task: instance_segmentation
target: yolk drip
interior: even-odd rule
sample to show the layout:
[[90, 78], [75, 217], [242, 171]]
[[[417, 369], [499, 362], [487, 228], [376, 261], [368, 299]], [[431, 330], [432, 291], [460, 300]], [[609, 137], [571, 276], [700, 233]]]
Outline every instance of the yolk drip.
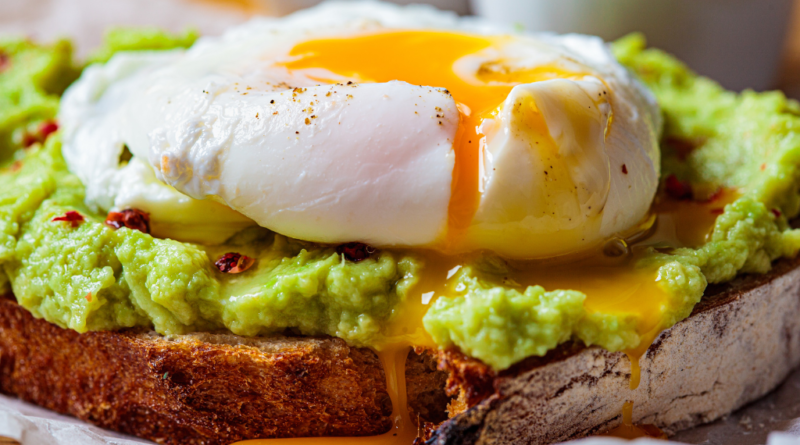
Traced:
[[[588, 257], [570, 261], [558, 261], [553, 264], [538, 262], [514, 264], [507, 281], [516, 282], [521, 289], [528, 285], [541, 285], [547, 290], [572, 289], [584, 292], [587, 297], [584, 304], [587, 311], [614, 314], [628, 314], [638, 320], [637, 329], [641, 339], [640, 347], [625, 352], [631, 360], [631, 390], [639, 386], [638, 361], [663, 328], [661, 314], [669, 295], [657, 285], [657, 270], [637, 269], [633, 266], [637, 257], [645, 247], [664, 245], [674, 247], [685, 245], [686, 240], [704, 240], [711, 231], [720, 209], [740, 196], [736, 190], [724, 190], [716, 199], [706, 202], [680, 201], [660, 196], [653, 208], [653, 217], [645, 225], [645, 235], [639, 234], [629, 238], [628, 254], [617, 257], [599, 252]], [[404, 380], [405, 358], [411, 345], [435, 346], [422, 326], [422, 318], [436, 297], [452, 293], [452, 277], [470, 258], [463, 256], [448, 256], [433, 252], [416, 252], [424, 256], [425, 268], [421, 280], [386, 330], [382, 348], [378, 353], [386, 371], [388, 388], [393, 404], [394, 427], [388, 432], [377, 436], [354, 438], [311, 438], [255, 440], [240, 443], [250, 445], [271, 445], [275, 442], [291, 445], [315, 445], [331, 443], [371, 445], [410, 445], [417, 434], [417, 429], [408, 415]], [[623, 424], [607, 434], [625, 438], [646, 437], [663, 437], [663, 433], [653, 425], [634, 425], [632, 421], [633, 402], [627, 402], [623, 408]]]
[[622, 411], [622, 424], [604, 434], [604, 435], [621, 438], [628, 439], [646, 438], [667, 439], [666, 434], [657, 427], [649, 424], [641, 425], [635, 425], [632, 420], [633, 414], [633, 402], [627, 401], [624, 405]]
[[[454, 71], [456, 61], [501, 43], [502, 38], [429, 31], [399, 31], [309, 41], [298, 44], [290, 52], [294, 59], [284, 64], [289, 70], [324, 69], [337, 76], [364, 82], [382, 82], [401, 80], [412, 84], [446, 88], [459, 105], [459, 126], [453, 145], [456, 157], [449, 213], [448, 242], [453, 242], [466, 231], [479, 204], [479, 163], [482, 135], [478, 132], [482, 120], [496, 113], [515, 84], [558, 78], [574, 78], [579, 75], [553, 66], [513, 71], [506, 70], [501, 62], [485, 64], [474, 75], [480, 82], [469, 82]], [[633, 238], [615, 240], [624, 247], [618, 256], [599, 251], [584, 257], [512, 264], [507, 280], [522, 289], [529, 285], [542, 285], [546, 290], [569, 289], [583, 292], [587, 296], [584, 305], [587, 312], [629, 316], [636, 321], [636, 330], [641, 339], [640, 347], [626, 352], [631, 359], [631, 389], [638, 387], [638, 362], [653, 340], [665, 328], [662, 315], [671, 297], [659, 286], [657, 269], [637, 269], [634, 265], [647, 246], [664, 245], [671, 247], [702, 245], [711, 230], [719, 210], [739, 195], [728, 190], [711, 203], [658, 199], [652, 210], [653, 215]], [[379, 352], [387, 377], [387, 387], [392, 400], [394, 427], [383, 435], [359, 438], [316, 438], [255, 440], [240, 443], [254, 445], [278, 441], [293, 445], [316, 445], [322, 443], [411, 444], [418, 432], [407, 413], [405, 386], [405, 358], [411, 346], [435, 346], [423, 327], [422, 318], [437, 297], [452, 294], [453, 277], [459, 268], [470, 260], [470, 256], [449, 256], [434, 252], [418, 252], [426, 262], [421, 280], [386, 328]], [[623, 410], [625, 423], [618, 434], [637, 434], [655, 436], [657, 431], [635, 427], [631, 424], [633, 404], [628, 402]], [[539, 113], [529, 125], [549, 140], [546, 123]]]
[[[384, 82], [399, 80], [418, 85], [446, 88], [459, 106], [460, 123], [453, 145], [456, 157], [448, 215], [448, 245], [457, 242], [466, 231], [479, 204], [479, 167], [480, 147], [483, 136], [479, 131], [480, 123], [499, 109], [514, 85], [557, 78], [573, 78], [579, 75], [552, 65], [511, 71], [498, 60], [482, 65], [471, 82], [457, 74], [453, 65], [461, 59], [502, 43], [508, 37], [489, 37], [449, 32], [423, 31], [391, 31], [347, 37], [305, 41], [293, 47], [289, 55], [297, 58], [284, 64], [289, 70], [324, 69], [336, 75], [362, 82]], [[537, 112], [539, 122], [536, 126], [549, 138], [543, 117]]]

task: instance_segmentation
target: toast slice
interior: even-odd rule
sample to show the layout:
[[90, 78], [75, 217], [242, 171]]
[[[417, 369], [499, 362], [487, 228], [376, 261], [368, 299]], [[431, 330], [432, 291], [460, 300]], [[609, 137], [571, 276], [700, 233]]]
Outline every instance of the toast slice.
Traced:
[[630, 390], [631, 363], [625, 354], [567, 344], [540, 358], [532, 357], [497, 375], [479, 362], [451, 352], [440, 352], [440, 366], [449, 372], [449, 391], [459, 394], [459, 403], [450, 405], [456, 415], [433, 432], [428, 444], [547, 444], [604, 432], [621, 424], [623, 404], [633, 400], [633, 423], [652, 424], [669, 434], [717, 419], [771, 391], [800, 363], [800, 259], [778, 261], [769, 274], [744, 276], [724, 285], [710, 287], [690, 317], [661, 333], [641, 359], [641, 381], [637, 390]]
[[[299, 337], [246, 338], [222, 334], [197, 334], [168, 338], [145, 332], [98, 332], [79, 334], [34, 318], [11, 299], [0, 299], [0, 391], [101, 426], [168, 444], [226, 444], [246, 438], [371, 435], [390, 429], [391, 404], [381, 363], [372, 350], [350, 347], [340, 340]], [[630, 362], [624, 354], [567, 343], [544, 357], [532, 357], [500, 373], [455, 351], [410, 353], [405, 367], [411, 416], [427, 427], [428, 444], [545, 444], [603, 432], [620, 424], [623, 403], [632, 399], [635, 423], [654, 424], [669, 433], [714, 420], [772, 390], [800, 361], [800, 260], [779, 261], [770, 274], [742, 277], [726, 285], [710, 289], [691, 317], [662, 333], [641, 360], [641, 384], [636, 391], [629, 390]]]
[[378, 359], [373, 351], [349, 347], [339, 339], [290, 338], [248, 339], [231, 335], [201, 334], [167, 338], [151, 333], [129, 332], [95, 332], [80, 334], [34, 318], [13, 300], [3, 299], [0, 303], [0, 390], [58, 412], [71, 415], [97, 425], [167, 444], [227, 444], [244, 438], [343, 435], [370, 435], [384, 432], [390, 428], [391, 401], [386, 391], [385, 377]]

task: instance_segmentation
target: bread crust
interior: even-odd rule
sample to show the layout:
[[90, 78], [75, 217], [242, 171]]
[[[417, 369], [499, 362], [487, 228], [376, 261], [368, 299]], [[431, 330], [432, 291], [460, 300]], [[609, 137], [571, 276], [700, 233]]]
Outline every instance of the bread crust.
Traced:
[[[0, 299], [0, 391], [104, 427], [167, 444], [224, 444], [248, 438], [363, 435], [381, 434], [390, 428], [391, 405], [380, 360], [371, 350], [349, 347], [341, 339], [297, 337], [246, 338], [222, 334], [198, 334], [168, 338], [138, 331], [77, 333], [36, 319], [11, 299]], [[620, 425], [622, 403], [633, 399], [635, 423], [654, 424], [671, 433], [713, 420], [765, 394], [779, 384], [800, 361], [800, 263], [799, 259], [779, 261], [770, 274], [740, 277], [727, 285], [711, 287], [691, 316], [660, 335], [642, 358], [641, 386], [635, 391], [629, 391], [630, 363], [625, 355], [567, 342], [544, 357], [532, 357], [500, 373], [456, 351], [420, 350], [410, 354], [406, 369], [411, 415], [427, 427], [427, 444], [545, 444], [594, 434]], [[447, 408], [452, 417], [435, 428]], [[444, 385], [458, 400], [446, 397]]]
[[762, 396], [776, 387], [800, 361], [800, 259], [779, 261], [769, 274], [740, 277], [728, 284], [709, 288], [691, 316], [660, 334], [641, 359], [641, 382], [637, 390], [629, 390], [631, 367], [627, 355], [567, 343], [541, 358], [532, 357], [498, 374], [479, 362], [454, 351], [440, 351], [440, 367], [449, 373], [448, 388], [463, 401], [464, 409], [433, 432], [427, 443], [431, 445], [506, 444], [545, 444], [567, 440], [607, 431], [621, 424], [622, 405], [629, 400], [634, 402], [633, 421], [639, 424], [654, 424], [669, 434], [714, 420]]
[[385, 376], [378, 358], [371, 350], [351, 347], [339, 339], [291, 338], [247, 339], [231, 335], [200, 334], [168, 338], [141, 332], [93, 332], [80, 334], [37, 319], [11, 299], [3, 298], [0, 302], [0, 391], [97, 425], [166, 444], [221, 445], [248, 438], [319, 436], [353, 436], [381, 434], [391, 427], [391, 403], [386, 389]]

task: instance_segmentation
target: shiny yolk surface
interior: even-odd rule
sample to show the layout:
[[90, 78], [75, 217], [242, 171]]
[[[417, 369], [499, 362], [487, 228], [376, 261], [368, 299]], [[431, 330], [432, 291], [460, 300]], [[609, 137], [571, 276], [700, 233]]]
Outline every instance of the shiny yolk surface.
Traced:
[[[364, 82], [382, 82], [401, 80], [413, 84], [447, 88], [460, 105], [460, 124], [453, 146], [456, 156], [450, 205], [448, 238], [450, 242], [468, 227], [479, 203], [479, 159], [481, 135], [478, 129], [481, 121], [495, 113], [516, 84], [556, 78], [573, 78], [579, 76], [553, 66], [511, 72], [488, 65], [480, 69], [475, 76], [484, 83], [468, 82], [453, 71], [453, 64], [463, 57], [491, 47], [503, 39], [434, 31], [398, 31], [309, 41], [298, 44], [291, 51], [294, 60], [285, 64], [291, 70], [316, 69], [322, 68], [336, 75]], [[513, 264], [507, 281], [522, 289], [529, 285], [542, 285], [546, 290], [569, 289], [583, 292], [587, 297], [584, 304], [588, 313], [631, 315], [636, 321], [641, 347], [626, 352], [631, 360], [631, 388], [638, 386], [638, 360], [663, 328], [663, 314], [670, 297], [659, 285], [658, 270], [636, 268], [634, 264], [648, 246], [678, 247], [703, 245], [723, 208], [740, 195], [728, 189], [709, 202], [680, 201], [660, 196], [653, 207], [651, 216], [633, 237], [619, 240], [625, 247], [626, 253], [618, 257], [599, 250], [584, 257]], [[387, 377], [387, 386], [393, 402], [394, 428], [384, 435], [360, 438], [284, 439], [242, 442], [252, 445], [279, 442], [295, 445], [316, 445], [321, 443], [410, 444], [416, 436], [416, 429], [408, 415], [404, 382], [405, 358], [411, 346], [435, 346], [423, 328], [422, 319], [436, 297], [453, 294], [454, 273], [471, 259], [467, 256], [449, 256], [433, 251], [415, 252], [424, 257], [425, 267], [420, 282], [386, 328], [379, 352]], [[661, 436], [656, 428], [632, 426], [632, 404], [626, 404], [623, 410], [625, 423], [612, 434], [626, 437]], [[549, 140], [546, 123], [539, 113], [530, 126]]]
[[[616, 314], [629, 314], [638, 320], [637, 330], [641, 338], [641, 347], [626, 352], [631, 360], [631, 389], [638, 387], [638, 360], [663, 328], [662, 312], [669, 295], [658, 286], [657, 270], [637, 269], [633, 266], [639, 252], [646, 246], [679, 247], [689, 241], [702, 243], [711, 232], [720, 209], [741, 195], [736, 190], [723, 190], [716, 199], [706, 202], [696, 202], [659, 197], [653, 208], [652, 218], [644, 223], [647, 235], [631, 238], [630, 254], [617, 258], [598, 253], [579, 260], [553, 264], [532, 263], [516, 264], [509, 276], [509, 282], [516, 282], [521, 287], [537, 284], [548, 290], [561, 289], [573, 289], [586, 293], [585, 306], [588, 312], [598, 312]], [[424, 253], [426, 265], [421, 281], [386, 330], [383, 348], [378, 352], [387, 374], [387, 386], [393, 402], [394, 427], [384, 435], [356, 438], [310, 438], [257, 440], [241, 442], [248, 445], [270, 445], [276, 442], [288, 445], [316, 445], [333, 443], [371, 445], [407, 445], [412, 443], [418, 431], [407, 414], [404, 378], [405, 358], [411, 345], [435, 346], [423, 329], [422, 318], [436, 297], [452, 293], [451, 280], [456, 271], [470, 258], [458, 256], [447, 256], [434, 252]], [[629, 402], [622, 408], [623, 424], [607, 434], [626, 438], [649, 437], [663, 437], [663, 433], [652, 425], [634, 425], [632, 421], [633, 404]]]
[[[471, 80], [461, 77], [453, 68], [458, 60], [504, 42], [510, 37], [489, 37], [449, 32], [425, 31], [391, 31], [339, 38], [313, 40], [300, 43], [291, 49], [290, 55], [297, 58], [284, 64], [289, 70], [324, 69], [336, 75], [363, 82], [385, 82], [398, 80], [417, 85], [446, 88], [459, 106], [460, 122], [453, 146], [456, 156], [448, 218], [448, 243], [457, 242], [468, 227], [480, 201], [479, 186], [479, 162], [480, 146], [483, 135], [479, 133], [479, 125], [502, 105], [512, 88], [519, 84], [558, 78], [573, 78], [579, 75], [553, 65], [509, 71], [500, 60], [482, 65]], [[547, 141], [551, 141], [545, 121], [538, 112], [531, 127], [535, 127]]]

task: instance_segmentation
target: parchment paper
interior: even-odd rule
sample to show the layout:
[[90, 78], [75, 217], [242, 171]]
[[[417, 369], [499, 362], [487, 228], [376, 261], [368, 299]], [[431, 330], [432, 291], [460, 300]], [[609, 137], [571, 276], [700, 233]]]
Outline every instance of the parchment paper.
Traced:
[[[0, 0], [0, 36], [12, 34], [28, 36], [39, 41], [48, 41], [58, 37], [68, 37], [75, 42], [79, 57], [83, 56], [99, 44], [104, 31], [110, 26], [127, 25], [149, 25], [179, 31], [191, 26], [208, 35], [216, 35], [231, 26], [246, 20], [248, 15], [240, 6], [249, 5], [245, 10], [251, 12], [258, 7], [258, 0], [232, 0], [239, 8], [223, 6], [218, 0]], [[800, 371], [795, 371], [780, 388], [763, 399], [717, 422], [680, 433], [672, 439], [689, 444], [718, 445], [800, 445]], [[14, 439], [25, 445], [140, 445], [153, 443], [94, 427], [70, 417], [63, 416], [0, 394], [0, 436]], [[624, 441], [606, 438], [592, 438], [569, 443], [576, 445], [616, 445], [628, 443], [639, 445], [655, 445], [663, 442], [650, 440]]]

